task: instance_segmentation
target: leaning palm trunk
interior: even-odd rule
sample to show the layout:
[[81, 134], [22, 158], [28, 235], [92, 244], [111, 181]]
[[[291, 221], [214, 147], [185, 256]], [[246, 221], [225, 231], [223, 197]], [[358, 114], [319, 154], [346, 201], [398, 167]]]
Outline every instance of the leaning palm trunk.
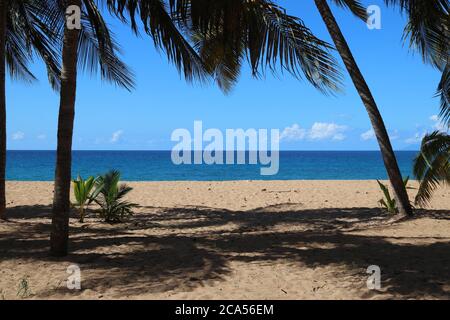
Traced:
[[6, 64], [5, 60], [6, 50], [6, 34], [7, 24], [6, 20], [7, 14], [7, 4], [5, 0], [0, 0], [0, 60], [1, 58], [0, 67], [0, 219], [5, 219], [6, 203], [5, 177], [6, 161], [6, 92]]
[[381, 115], [369, 88], [360, 70], [344, 37], [326, 1], [327, 0], [315, 0], [315, 3], [325, 23], [337, 49], [341, 56], [356, 88], [365, 106], [367, 111], [380, 147], [384, 163], [397, 200], [399, 212], [406, 215], [412, 215], [412, 210], [406, 190], [388, 134]]
[[[51, 241], [51, 254], [55, 256], [63, 256], [67, 254], [68, 246], [68, 235], [70, 207], [71, 164], [72, 156], [72, 141], [75, 112], [78, 52], [78, 45], [80, 30], [75, 29], [69, 30], [66, 24], [64, 35], [62, 56], [62, 64], [60, 102], [58, 125], [57, 158], [56, 163], [55, 184], [53, 206]], [[68, 6], [73, 5], [81, 7], [81, 0], [68, 0], [64, 3]]]

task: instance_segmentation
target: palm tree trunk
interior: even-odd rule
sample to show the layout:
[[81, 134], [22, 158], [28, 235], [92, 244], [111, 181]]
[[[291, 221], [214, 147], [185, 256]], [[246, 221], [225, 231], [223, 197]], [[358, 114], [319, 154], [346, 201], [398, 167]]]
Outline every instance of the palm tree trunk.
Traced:
[[[77, 78], [78, 49], [79, 37], [80, 31], [76, 29], [70, 30], [66, 26], [64, 34], [62, 58], [62, 65], [60, 103], [58, 126], [57, 154], [55, 180], [52, 219], [51, 244], [51, 254], [55, 256], [63, 256], [67, 255], [68, 249], [70, 202], [71, 169], [72, 151], [72, 141], [75, 113], [76, 86]], [[69, 0], [64, 3], [68, 6], [73, 5], [81, 6], [81, 0]]]
[[6, 160], [6, 151], [7, 147], [6, 134], [6, 63], [5, 59], [6, 39], [7, 21], [6, 23], [7, 11], [7, 4], [5, 0], [0, 0], [0, 60], [1, 58], [0, 67], [0, 219], [6, 219], [6, 195], [5, 182]]
[[379, 144], [384, 163], [391, 183], [394, 190], [395, 197], [397, 201], [399, 212], [405, 215], [412, 215], [412, 209], [409, 200], [392, 146], [383, 120], [376, 103], [368, 86], [358, 66], [346, 41], [332, 13], [330, 8], [325, 0], [315, 0], [315, 3], [325, 23], [337, 49], [341, 56], [347, 69], [368, 113], [377, 139]]
[[80, 218], [79, 222], [81, 223], [85, 223], [84, 222], [85, 209], [83, 205], [80, 209]]

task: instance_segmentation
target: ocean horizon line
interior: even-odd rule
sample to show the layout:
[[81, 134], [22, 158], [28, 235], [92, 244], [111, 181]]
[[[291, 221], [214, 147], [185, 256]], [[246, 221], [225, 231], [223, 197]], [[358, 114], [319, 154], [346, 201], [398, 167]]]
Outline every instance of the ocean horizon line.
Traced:
[[[127, 150], [121, 149], [75, 149], [71, 152], [172, 152], [172, 150], [160, 149], [151, 150], [145, 149], [131, 149]], [[277, 150], [280, 152], [382, 152], [378, 149], [371, 149], [369, 150]], [[7, 152], [15, 151], [22, 152], [56, 152], [56, 149], [8, 149]], [[255, 152], [266, 151], [264, 150], [217, 150], [220, 152], [227, 152], [231, 151], [238, 152]], [[421, 150], [409, 149], [403, 149], [399, 150], [394, 150], [394, 152], [418, 152]], [[190, 152], [203, 152], [206, 150], [193, 150]]]

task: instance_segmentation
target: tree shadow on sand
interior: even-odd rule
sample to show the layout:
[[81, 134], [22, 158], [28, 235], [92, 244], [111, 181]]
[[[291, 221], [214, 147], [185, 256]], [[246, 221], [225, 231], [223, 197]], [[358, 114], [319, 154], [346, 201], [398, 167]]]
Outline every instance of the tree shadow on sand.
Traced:
[[[77, 263], [88, 273], [83, 280], [83, 287], [100, 292], [112, 287], [122, 297], [147, 293], [167, 293], [173, 290], [188, 292], [200, 286], [207, 286], [217, 281], [222, 281], [231, 273], [230, 262], [284, 263], [293, 268], [332, 266], [336, 265], [343, 266], [351, 273], [361, 275], [356, 279], [363, 284], [367, 278], [366, 268], [371, 265], [381, 266], [383, 287], [388, 297], [407, 298], [427, 295], [438, 298], [450, 298], [450, 238], [433, 238], [434, 241], [410, 243], [418, 237], [388, 237], [356, 234], [360, 230], [372, 229], [377, 230], [403, 222], [372, 208], [302, 210], [287, 204], [239, 212], [202, 207], [168, 208], [143, 208], [129, 223], [113, 226], [96, 223], [83, 225], [71, 223], [71, 255], [64, 259], [54, 259], [47, 256], [49, 226], [48, 221], [27, 223], [25, 219], [20, 225], [22, 233], [1, 231], [0, 248], [1, 260], [23, 259], [38, 261]], [[417, 218], [426, 216], [432, 219], [449, 220], [449, 211], [420, 211]], [[40, 297], [51, 296], [55, 291], [41, 292]], [[287, 225], [296, 227], [292, 229], [280, 228]]]

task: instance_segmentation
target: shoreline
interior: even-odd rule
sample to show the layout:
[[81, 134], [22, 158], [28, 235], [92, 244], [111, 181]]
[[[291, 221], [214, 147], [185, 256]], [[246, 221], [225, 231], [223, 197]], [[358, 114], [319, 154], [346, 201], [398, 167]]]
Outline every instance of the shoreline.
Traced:
[[[249, 179], [241, 180], [237, 179], [233, 180], [124, 180], [120, 182], [125, 183], [187, 183], [210, 183], [233, 182], [296, 182], [306, 182], [310, 181], [329, 182], [364, 182], [371, 181], [375, 182], [378, 180], [382, 182], [389, 182], [388, 178], [381, 178], [379, 179], [273, 179], [275, 180], [267, 179]], [[5, 180], [6, 182], [15, 183], [53, 183], [53, 180]], [[418, 180], [410, 179], [409, 182], [415, 182]]]
[[[375, 180], [242, 180], [240, 181], [175, 181], [125, 182], [135, 189], [129, 193], [129, 200], [141, 206], [168, 207], [202, 206], [232, 210], [246, 210], [282, 204], [296, 205], [305, 209], [336, 208], [378, 208], [378, 201], [384, 196]], [[47, 206], [52, 204], [53, 182], [22, 182], [6, 181], [8, 207], [42, 205]], [[427, 210], [450, 210], [450, 187], [442, 187], [437, 190]], [[412, 201], [417, 190], [407, 190]], [[409, 186], [417, 189], [418, 185], [417, 181], [411, 181]]]

